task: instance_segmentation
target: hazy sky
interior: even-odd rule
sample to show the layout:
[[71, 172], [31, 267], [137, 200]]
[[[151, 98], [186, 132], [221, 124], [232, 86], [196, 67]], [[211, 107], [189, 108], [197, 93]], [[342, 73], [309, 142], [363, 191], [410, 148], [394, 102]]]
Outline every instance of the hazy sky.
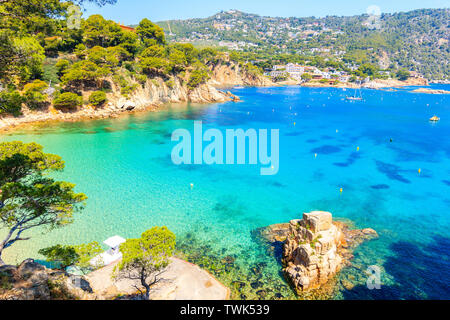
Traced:
[[117, 0], [116, 5], [110, 5], [100, 8], [91, 4], [86, 5], [86, 16], [97, 13], [101, 14], [106, 18], [127, 24], [133, 24], [139, 22], [143, 17], [155, 21], [174, 19], [199, 18], [210, 16], [222, 10], [236, 9], [245, 12], [268, 16], [295, 17], [315, 16], [320, 17], [328, 15], [352, 15], [365, 13], [368, 7], [372, 5], [380, 6], [381, 12], [390, 12], [407, 11], [420, 8], [450, 8], [450, 0], [228, 0], [224, 1], [204, 0]]

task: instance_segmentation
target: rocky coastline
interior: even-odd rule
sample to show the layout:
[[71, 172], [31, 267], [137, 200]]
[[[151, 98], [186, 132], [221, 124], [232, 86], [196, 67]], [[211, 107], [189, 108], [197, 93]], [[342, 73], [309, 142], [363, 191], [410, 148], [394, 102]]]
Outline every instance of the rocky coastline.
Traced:
[[[136, 300], [141, 299], [134, 282], [129, 280], [116, 280], [112, 278], [113, 270], [118, 261], [83, 276], [69, 274], [61, 270], [49, 269], [31, 259], [26, 259], [19, 266], [5, 265], [0, 267], [0, 300], [124, 300]], [[230, 290], [216, 279], [208, 272], [193, 264], [172, 256], [171, 262], [163, 275], [164, 280], [152, 289], [151, 300], [227, 300], [230, 296]]]
[[438, 89], [437, 89], [419, 88], [412, 91], [413, 92], [418, 93], [435, 94], [450, 94], [450, 91]]
[[[158, 111], [165, 103], [209, 103], [231, 101], [239, 101], [239, 97], [224, 89], [219, 89], [235, 85], [262, 86], [274, 85], [269, 79], [261, 75], [252, 75], [234, 65], [219, 65], [211, 70], [211, 80], [193, 89], [189, 89], [180, 79], [175, 79], [170, 86], [161, 78], [148, 79], [144, 84], [139, 84], [134, 92], [126, 97], [122, 95], [119, 88], [110, 80], [111, 92], [107, 94], [108, 101], [103, 107], [96, 107], [88, 105], [71, 112], [58, 111], [51, 106], [43, 110], [33, 111], [23, 107], [22, 115], [17, 117], [11, 116], [0, 117], [0, 132], [15, 128], [42, 122], [57, 121], [65, 121], [70, 122], [94, 119], [114, 118], [124, 114], [142, 111]], [[83, 92], [84, 99], [88, 96], [89, 92]]]
[[[234, 86], [260, 86], [299, 85], [307, 87], [365, 88], [378, 89], [407, 86], [423, 86], [428, 85], [428, 80], [421, 78], [411, 78], [405, 81], [376, 79], [360, 85], [353, 83], [340, 83], [333, 85], [316, 81], [304, 82], [290, 81], [275, 83], [265, 76], [251, 74], [237, 65], [220, 64], [211, 68], [211, 79], [206, 83], [201, 85], [194, 89], [188, 89], [178, 78], [170, 88], [162, 78], [148, 80], [137, 88], [133, 93], [126, 97], [121, 94], [119, 89], [112, 83], [112, 92], [107, 94], [108, 101], [103, 107], [96, 107], [88, 105], [71, 112], [65, 112], [57, 110], [50, 106], [46, 110], [32, 111], [23, 106], [23, 114], [17, 117], [9, 116], [0, 117], [0, 133], [38, 123], [56, 121], [70, 122], [118, 117], [122, 115], [136, 112], [160, 110], [163, 105], [167, 103], [209, 103], [231, 101], [238, 102], [240, 98], [223, 88]], [[434, 91], [445, 91], [443, 90], [430, 90], [421, 88], [413, 91], [423, 93], [444, 93]], [[84, 92], [82, 96], [87, 96], [88, 92]]]

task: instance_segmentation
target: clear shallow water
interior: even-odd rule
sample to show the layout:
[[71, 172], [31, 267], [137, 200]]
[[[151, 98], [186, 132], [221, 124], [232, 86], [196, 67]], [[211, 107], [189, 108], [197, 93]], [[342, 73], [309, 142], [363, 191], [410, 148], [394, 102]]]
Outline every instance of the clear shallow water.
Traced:
[[[356, 250], [353, 266], [340, 273], [340, 283], [347, 283], [346, 288], [339, 286], [333, 298], [358, 299], [437, 298], [450, 299], [450, 197], [450, 96], [411, 93], [412, 87], [393, 91], [363, 90], [364, 101], [347, 102], [344, 96], [353, 94], [352, 90], [321, 88], [279, 87], [235, 89], [231, 91], [241, 97], [242, 102], [182, 107], [174, 105], [161, 112], [128, 116], [120, 119], [59, 124], [2, 136], [2, 140], [35, 141], [45, 146], [45, 151], [61, 155], [66, 162], [66, 170], [55, 177], [77, 183], [77, 190], [88, 195], [87, 208], [76, 217], [73, 225], [44, 235], [34, 234], [34, 240], [16, 245], [5, 253], [11, 263], [29, 256], [38, 257], [37, 249], [57, 243], [76, 244], [95, 240], [100, 242], [116, 233], [124, 237], [134, 237], [154, 225], [166, 225], [177, 234], [181, 248], [193, 255], [192, 260], [210, 270], [229, 285], [240, 288], [236, 296], [243, 298], [293, 296], [279, 274], [280, 266], [254, 236], [257, 228], [298, 218], [304, 211], [325, 210], [332, 212], [335, 217], [351, 219], [358, 228], [372, 227], [380, 234], [379, 240], [365, 243]], [[280, 169], [276, 176], [259, 176], [259, 166], [218, 165], [174, 166], [171, 161], [171, 132], [177, 128], [193, 129], [193, 120], [202, 120], [204, 128], [280, 128]], [[365, 287], [366, 267], [374, 264], [382, 267], [382, 289], [369, 291]], [[227, 270], [215, 270], [222, 267], [230, 255], [234, 261]], [[434, 125], [427, 120], [435, 114], [442, 119]], [[214, 262], [202, 260], [201, 255], [219, 259]], [[450, 90], [449, 86], [437, 85], [432, 87]]]

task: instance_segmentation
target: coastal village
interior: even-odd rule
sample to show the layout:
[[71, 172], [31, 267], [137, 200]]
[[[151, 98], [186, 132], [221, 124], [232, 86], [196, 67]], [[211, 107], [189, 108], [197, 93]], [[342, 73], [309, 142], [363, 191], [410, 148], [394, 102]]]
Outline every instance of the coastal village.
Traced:
[[[284, 65], [274, 65], [273, 68], [265, 71], [264, 75], [268, 76], [275, 82], [282, 82], [288, 80], [293, 80], [301, 84], [309, 81], [323, 83], [321, 84], [333, 86], [339, 83], [347, 84], [351, 83], [360, 84], [368, 83], [372, 80], [369, 76], [359, 80], [358, 78], [345, 71], [329, 68], [320, 69], [314, 66], [302, 65], [291, 63]], [[418, 82], [422, 82], [426, 85], [427, 81], [421, 74], [415, 71], [409, 71], [409, 78], [418, 80]], [[393, 80], [395, 76], [391, 74], [391, 72], [386, 70], [379, 73], [387, 80]], [[346, 65], [347, 68], [352, 71], [358, 70], [359, 66], [357, 65]]]

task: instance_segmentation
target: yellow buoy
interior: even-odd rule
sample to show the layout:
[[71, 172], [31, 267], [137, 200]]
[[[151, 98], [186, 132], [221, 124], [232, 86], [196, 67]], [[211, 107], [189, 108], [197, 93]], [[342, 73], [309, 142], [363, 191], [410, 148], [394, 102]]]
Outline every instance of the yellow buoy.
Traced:
[[193, 190], [194, 185], [192, 182], [190, 185], [191, 190], [192, 188]]
[[296, 123], [296, 122], [293, 123], [295, 127]]
[[359, 151], [360, 147], [359, 149], [359, 145], [357, 148], [357, 151]]
[[314, 154], [315, 158], [317, 158], [317, 153]]
[[418, 171], [419, 175], [421, 173], [421, 169], [419, 167]]
[[343, 191], [343, 188], [340, 188], [340, 193], [344, 192]]

